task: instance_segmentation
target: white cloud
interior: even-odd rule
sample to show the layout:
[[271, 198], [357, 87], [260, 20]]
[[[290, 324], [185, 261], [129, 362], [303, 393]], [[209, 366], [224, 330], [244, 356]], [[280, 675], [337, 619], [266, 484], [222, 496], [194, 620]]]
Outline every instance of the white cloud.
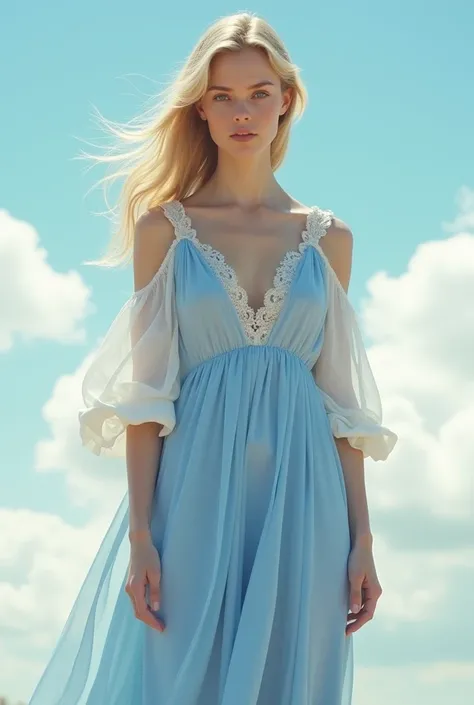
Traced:
[[35, 469], [41, 472], [60, 472], [64, 474], [71, 498], [77, 504], [93, 511], [102, 511], [104, 507], [116, 507], [126, 488], [126, 472], [124, 460], [111, 457], [95, 456], [81, 444], [77, 414], [83, 404], [81, 394], [81, 383], [90, 359], [89, 355], [73, 374], [61, 376], [57, 381], [51, 397], [43, 407], [42, 413], [50, 428], [51, 437], [37, 443], [35, 451]]
[[379, 272], [368, 283], [370, 297], [366, 300], [361, 317], [374, 344], [370, 347], [370, 357], [381, 391], [386, 423], [398, 432], [401, 440], [381, 472], [378, 465], [369, 475], [375, 506], [382, 508], [398, 506], [409, 509], [428, 508], [439, 516], [472, 518], [474, 501], [472, 463], [474, 455], [474, 363], [474, 266], [474, 236], [466, 232], [438, 241], [425, 242], [417, 248], [404, 274], [398, 277]]
[[468, 230], [474, 233], [474, 190], [466, 186], [464, 186], [459, 189], [456, 199], [456, 204], [458, 212], [455, 218], [452, 222], [446, 222], [442, 223], [444, 231], [457, 233], [461, 231]]
[[28, 339], [45, 339], [65, 343], [82, 342], [86, 336], [80, 322], [91, 309], [89, 301], [91, 293], [78, 273], [74, 271], [63, 273], [55, 271], [47, 261], [47, 251], [40, 246], [38, 234], [34, 227], [28, 223], [15, 218], [6, 210], [0, 210], [0, 351], [8, 351], [12, 346], [16, 335]]
[[[379, 373], [383, 376], [387, 390], [394, 389], [417, 402], [426, 401], [423, 407], [424, 415], [429, 422], [440, 406], [445, 416], [470, 396], [474, 385], [474, 375], [471, 355], [474, 348], [474, 307], [469, 304], [474, 298], [474, 235], [463, 233], [438, 241], [426, 242], [418, 246], [405, 273], [398, 277], [391, 277], [384, 273], [378, 273], [367, 283], [371, 297], [366, 303], [363, 314], [366, 330], [374, 342], [372, 354]], [[466, 390], [459, 390], [459, 383], [469, 385]], [[390, 365], [390, 376], [382, 374]], [[431, 405], [433, 401], [437, 402], [433, 410]]]
[[474, 662], [450, 662], [438, 661], [428, 662], [425, 654], [419, 654], [418, 663], [402, 667], [384, 667], [370, 668], [362, 667], [358, 669], [354, 692], [354, 705], [401, 705], [446, 705], [465, 705], [473, 700], [469, 694], [474, 690]]
[[2, 666], [2, 676], [1, 689], [12, 698], [25, 699], [30, 695], [43, 667], [46, 654], [51, 652], [67, 617], [110, 518], [106, 512], [83, 527], [73, 527], [55, 515], [22, 509], [16, 510], [0, 509], [0, 662]]
[[474, 454], [474, 403], [461, 407], [436, 428], [429, 429], [426, 419], [416, 409], [416, 402], [392, 397], [386, 403], [388, 424], [396, 429], [400, 437], [398, 446], [383, 468], [379, 465], [371, 467], [367, 473], [372, 509], [383, 511], [396, 508], [415, 512], [421, 510], [432, 513], [440, 519], [444, 518], [472, 520], [474, 491], [472, 467]]
[[[456, 590], [456, 576], [467, 569], [474, 577], [474, 548], [441, 549], [426, 551], [407, 547], [397, 548], [381, 535], [374, 534], [374, 555], [379, 579], [383, 589], [382, 595], [377, 605], [376, 618], [380, 627], [387, 631], [407, 629], [409, 623], [423, 623], [429, 632], [432, 617], [443, 604], [449, 604], [450, 598]], [[451, 619], [456, 611], [452, 605], [449, 613]], [[440, 614], [438, 621], [444, 621]]]
[[84, 577], [87, 566], [93, 555], [93, 547], [98, 544], [99, 528], [103, 530], [103, 521], [95, 520], [84, 527], [73, 527], [55, 515], [22, 509], [14, 510], [0, 509], [0, 537], [1, 575], [9, 574], [9, 582], [0, 582], [0, 622], [4, 628], [23, 631], [29, 639], [51, 647], [51, 629], [57, 630], [64, 621], [72, 604], [80, 580]]

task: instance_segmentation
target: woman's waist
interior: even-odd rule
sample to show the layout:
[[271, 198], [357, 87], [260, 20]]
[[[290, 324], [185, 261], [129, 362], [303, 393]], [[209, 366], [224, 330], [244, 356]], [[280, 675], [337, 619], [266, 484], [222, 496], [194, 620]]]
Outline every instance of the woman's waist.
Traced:
[[311, 363], [304, 358], [299, 352], [276, 345], [255, 345], [250, 344], [239, 346], [212, 354], [198, 359], [195, 355], [188, 355], [181, 353], [181, 386], [187, 384], [190, 378], [203, 374], [234, 374], [239, 372], [248, 375], [269, 373], [272, 369], [276, 372], [286, 371], [290, 374], [299, 372], [312, 378], [311, 371]]

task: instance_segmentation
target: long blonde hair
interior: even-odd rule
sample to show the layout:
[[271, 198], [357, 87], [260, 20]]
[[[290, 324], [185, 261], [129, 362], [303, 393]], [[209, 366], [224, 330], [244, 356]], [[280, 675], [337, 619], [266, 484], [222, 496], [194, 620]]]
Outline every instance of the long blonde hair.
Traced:
[[[193, 106], [206, 93], [211, 62], [216, 55], [225, 51], [238, 51], [246, 47], [259, 47], [265, 51], [272, 69], [279, 75], [283, 89], [293, 88], [290, 108], [281, 116], [277, 134], [271, 145], [271, 165], [274, 172], [281, 164], [288, 148], [291, 122], [302, 115], [307, 103], [307, 92], [299, 76], [299, 68], [290, 59], [285, 47], [273, 28], [263, 19], [248, 11], [220, 18], [206, 30], [173, 81], [160, 93], [162, 97], [157, 104], [129, 122], [122, 124], [107, 120], [98, 113], [100, 123], [118, 142], [107, 154], [93, 155], [83, 152], [81, 157], [112, 165], [115, 170], [98, 181], [97, 185], [110, 183], [123, 178], [124, 182], [116, 205], [107, 211], [118, 224], [104, 257], [87, 263], [111, 267], [129, 262], [132, 258], [135, 223], [142, 213], [164, 202], [175, 199], [181, 200], [195, 192], [209, 180], [217, 166], [217, 148], [210, 136], [207, 123], [201, 120]], [[108, 207], [107, 189], [105, 187], [105, 199]]]

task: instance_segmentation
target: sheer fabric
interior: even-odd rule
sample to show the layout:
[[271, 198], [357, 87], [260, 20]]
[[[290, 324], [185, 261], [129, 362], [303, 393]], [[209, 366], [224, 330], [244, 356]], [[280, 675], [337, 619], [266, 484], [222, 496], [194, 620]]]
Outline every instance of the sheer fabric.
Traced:
[[98, 456], [103, 452], [121, 456], [125, 454], [125, 429], [128, 424], [136, 425], [146, 422], [156, 422], [162, 425], [159, 435], [165, 436], [172, 432], [176, 422], [174, 404], [180, 393], [178, 337], [178, 330], [174, 286], [173, 265], [175, 245], [174, 241], [158, 271], [148, 285], [133, 294], [119, 312], [95, 354], [83, 380], [82, 392], [85, 408], [79, 411], [80, 433], [83, 444]]
[[345, 291], [320, 246], [317, 247], [326, 266], [327, 278], [328, 309], [324, 327], [324, 342], [319, 356], [312, 370], [314, 379], [322, 394], [334, 438], [346, 438], [351, 446], [362, 451], [365, 457], [371, 457], [375, 460], [385, 460], [392, 450], [398, 438], [396, 434], [382, 425], [382, 407], [379, 391], [368, 358], [356, 315]]

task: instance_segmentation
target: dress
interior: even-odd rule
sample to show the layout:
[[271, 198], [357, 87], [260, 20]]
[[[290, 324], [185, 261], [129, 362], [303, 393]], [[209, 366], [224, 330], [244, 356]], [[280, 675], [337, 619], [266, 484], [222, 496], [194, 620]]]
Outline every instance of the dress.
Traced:
[[117, 315], [90, 364], [83, 381], [84, 408], [79, 413], [81, 441], [96, 454], [124, 455], [125, 426], [151, 420], [162, 424], [163, 448], [154, 496], [151, 530], [162, 561], [161, 610], [167, 629], [160, 634], [135, 618], [125, 589], [128, 561], [128, 499], [125, 495], [91, 567], [30, 705], [350, 705], [352, 688], [352, 636], [345, 635], [349, 590], [347, 568], [350, 540], [344, 479], [334, 437], [345, 437], [367, 457], [383, 461], [395, 445], [398, 436], [383, 425], [380, 399], [354, 312], [319, 243], [331, 222], [332, 212], [311, 206], [298, 250], [287, 252], [276, 271], [274, 283], [258, 313], [249, 308], [246, 294], [223, 255], [199, 239], [180, 200], [161, 205], [177, 234], [158, 272], [147, 286], [132, 295]]

